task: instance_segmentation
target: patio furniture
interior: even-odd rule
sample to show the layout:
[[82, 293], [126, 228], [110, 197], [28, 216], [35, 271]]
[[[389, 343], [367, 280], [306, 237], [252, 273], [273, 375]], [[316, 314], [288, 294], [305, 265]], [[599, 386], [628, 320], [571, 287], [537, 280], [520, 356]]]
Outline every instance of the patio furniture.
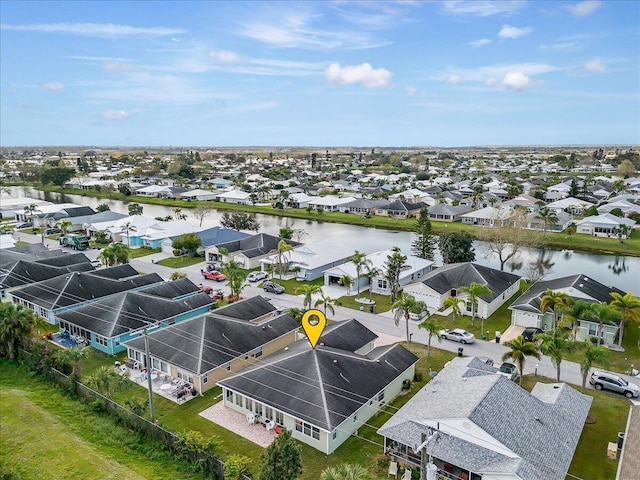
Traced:
[[388, 476], [392, 476], [395, 478], [397, 478], [398, 469], [398, 465], [397, 462], [393, 461], [389, 463]]
[[469, 477], [467, 472], [462, 472], [460, 475], [460, 480], [468, 480]]
[[412, 476], [412, 470], [408, 468], [407, 467], [404, 471], [402, 476], [400, 480], [411, 480]]
[[275, 421], [271, 420], [270, 420], [266, 422], [265, 425], [266, 430], [269, 431], [273, 430], [275, 426]]
[[252, 424], [253, 424], [256, 422], [256, 418], [254, 414], [252, 413], [247, 413], [246, 417], [247, 423]]

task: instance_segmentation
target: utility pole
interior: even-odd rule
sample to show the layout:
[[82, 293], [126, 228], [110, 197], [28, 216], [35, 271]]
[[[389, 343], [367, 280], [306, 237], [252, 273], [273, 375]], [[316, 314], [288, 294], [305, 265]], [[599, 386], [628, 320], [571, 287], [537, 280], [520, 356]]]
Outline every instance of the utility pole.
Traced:
[[420, 480], [426, 480], [426, 474], [427, 454], [426, 450], [427, 435], [423, 432], [421, 435], [421, 445], [424, 447], [421, 449], [420, 470]]
[[151, 360], [149, 351], [148, 334], [146, 326], [144, 329], [144, 339], [146, 362], [148, 387], [149, 397], [149, 406], [150, 418], [151, 422], [155, 422], [154, 410], [153, 403], [152, 378], [151, 377]]

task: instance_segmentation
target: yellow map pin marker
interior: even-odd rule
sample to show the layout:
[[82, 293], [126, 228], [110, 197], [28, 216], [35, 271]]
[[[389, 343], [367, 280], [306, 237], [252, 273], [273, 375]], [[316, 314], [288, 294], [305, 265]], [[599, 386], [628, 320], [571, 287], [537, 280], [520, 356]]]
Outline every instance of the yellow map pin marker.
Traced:
[[314, 349], [326, 325], [326, 317], [320, 310], [314, 309], [306, 311], [302, 318], [302, 326], [312, 347]]

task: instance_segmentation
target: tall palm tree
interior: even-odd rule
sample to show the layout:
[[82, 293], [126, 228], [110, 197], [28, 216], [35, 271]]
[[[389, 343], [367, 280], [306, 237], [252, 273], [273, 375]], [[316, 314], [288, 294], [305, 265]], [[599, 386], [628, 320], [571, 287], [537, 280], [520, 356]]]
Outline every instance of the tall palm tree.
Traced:
[[603, 338], [602, 333], [604, 323], [617, 323], [622, 324], [623, 322], [622, 314], [609, 304], [593, 302], [589, 306], [585, 313], [586, 318], [598, 323], [597, 339], [597, 343], [599, 346]]
[[560, 382], [561, 370], [561, 363], [566, 353], [570, 353], [576, 350], [577, 346], [576, 342], [569, 339], [567, 333], [558, 328], [546, 331], [535, 336], [534, 338], [541, 341], [540, 348], [543, 354], [549, 356], [553, 364], [556, 368], [557, 374], [557, 382]]
[[173, 216], [175, 220], [182, 220], [186, 219], [187, 216], [188, 215], [182, 212], [182, 208], [178, 207], [175, 207], [173, 210]]
[[460, 304], [465, 302], [463, 298], [450, 296], [443, 301], [442, 307], [442, 311], [452, 307], [453, 321], [455, 323], [458, 317], [463, 316], [460, 308]]
[[31, 310], [26, 308], [21, 305], [14, 305], [10, 303], [0, 303], [0, 344], [7, 357], [12, 359], [17, 357], [18, 350], [26, 341], [37, 324], [35, 313]]
[[301, 308], [293, 307], [288, 309], [287, 314], [295, 320], [299, 322], [301, 322], [303, 316], [305, 312], [305, 310]]
[[376, 276], [378, 276], [382, 273], [380, 269], [377, 268], [370, 265], [368, 265], [366, 275], [368, 279], [369, 287], [369, 299], [372, 300], [373, 280]]
[[353, 279], [351, 276], [344, 274], [340, 279], [340, 280], [344, 286], [345, 286], [347, 291], [347, 295], [351, 294], [350, 293], [351, 286], [353, 285]]
[[279, 275], [281, 281], [284, 269], [286, 253], [294, 249], [292, 246], [284, 240], [280, 240], [277, 247], [277, 252], [278, 252], [277, 256]]
[[366, 253], [356, 250], [352, 258], [352, 262], [353, 262], [356, 269], [357, 276], [355, 280], [357, 288], [357, 299], [360, 295], [360, 278], [362, 270], [367, 267], [371, 265], [371, 261], [365, 257], [367, 257]]
[[539, 219], [543, 221], [543, 236], [546, 237], [547, 228], [551, 225], [555, 225], [558, 221], [558, 217], [556, 211], [546, 206], [544, 206], [539, 209], [535, 218]]
[[502, 361], [505, 361], [509, 359], [515, 362], [518, 366], [520, 374], [519, 383], [522, 387], [522, 380], [524, 373], [524, 366], [527, 356], [531, 356], [537, 359], [541, 359], [537, 344], [533, 342], [525, 341], [523, 336], [521, 335], [513, 339], [504, 343], [510, 350], [506, 352], [502, 355]]
[[[475, 318], [478, 305], [478, 299], [483, 296], [487, 296], [493, 293], [491, 289], [485, 284], [481, 284], [476, 282], [472, 282], [468, 287], [459, 287], [456, 291], [466, 294], [471, 305], [472, 309], [472, 327], [474, 324]], [[484, 319], [485, 318], [481, 317], [482, 321], [481, 332], [484, 333]]]
[[618, 345], [622, 344], [625, 325], [626, 322], [634, 321], [635, 322], [640, 322], [640, 298], [632, 296], [631, 291], [623, 295], [616, 292], [610, 294], [613, 299], [609, 304], [622, 315], [622, 319], [620, 325], [618, 340]]
[[333, 467], [328, 467], [321, 472], [320, 476], [320, 480], [369, 480], [370, 477], [365, 468], [358, 464], [353, 464], [343, 463]]
[[541, 299], [540, 310], [543, 314], [550, 308], [553, 312], [553, 321], [552, 330], [555, 330], [557, 326], [559, 313], [565, 308], [571, 305], [572, 301], [571, 297], [563, 292], [557, 292], [550, 289], [547, 289]]
[[578, 300], [562, 310], [562, 317], [558, 323], [559, 327], [571, 328], [572, 332], [573, 340], [576, 340], [577, 332], [577, 322], [582, 319], [586, 319], [591, 302], [583, 300]]
[[59, 222], [58, 222], [57, 226], [58, 226], [64, 235], [66, 235], [68, 233], [68, 229], [73, 225], [71, 221], [67, 220], [63, 220]]
[[584, 393], [586, 384], [587, 377], [594, 363], [596, 363], [606, 367], [608, 364], [608, 359], [609, 349], [603, 346], [598, 346], [594, 345], [590, 338], [586, 338], [580, 347], [583, 351], [582, 359], [580, 363], [580, 369], [582, 376], [581, 392]]
[[405, 318], [407, 344], [410, 345], [409, 325], [410, 313], [420, 314], [428, 309], [426, 305], [422, 302], [416, 300], [414, 296], [403, 292], [401, 297], [393, 303], [391, 309], [394, 314], [395, 325], [398, 326], [401, 318]]
[[313, 295], [317, 294], [321, 291], [322, 287], [321, 285], [313, 284], [304, 285], [295, 288], [294, 293], [297, 294], [303, 294], [304, 296], [303, 307], [310, 309], [312, 304], [312, 299]]
[[328, 309], [332, 315], [335, 315], [335, 310], [333, 305], [337, 305], [337, 300], [330, 297], [326, 296], [322, 290], [320, 290], [320, 294], [321, 298], [316, 300], [314, 307], [323, 306], [324, 312], [326, 318]]
[[112, 266], [129, 263], [129, 259], [130, 251], [129, 247], [119, 242], [108, 245], [108, 246], [103, 249], [99, 256], [105, 266]]
[[426, 330], [428, 335], [427, 350], [427, 358], [430, 358], [431, 343], [432, 337], [436, 337], [439, 343], [443, 340], [440, 331], [444, 328], [433, 317], [429, 317], [419, 324], [419, 328]]

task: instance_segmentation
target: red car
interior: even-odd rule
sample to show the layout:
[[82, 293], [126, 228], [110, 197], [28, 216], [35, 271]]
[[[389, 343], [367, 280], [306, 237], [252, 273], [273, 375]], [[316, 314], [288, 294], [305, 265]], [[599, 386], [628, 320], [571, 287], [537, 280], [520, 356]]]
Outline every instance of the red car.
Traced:
[[216, 270], [211, 270], [213, 271], [203, 272], [202, 274], [205, 279], [214, 280], [218, 282], [222, 282], [222, 281], [226, 280], [226, 276], [220, 272]]
[[212, 293], [213, 289], [211, 286], [203, 286], [201, 283], [199, 286], [200, 292], [207, 294], [208, 294]]

